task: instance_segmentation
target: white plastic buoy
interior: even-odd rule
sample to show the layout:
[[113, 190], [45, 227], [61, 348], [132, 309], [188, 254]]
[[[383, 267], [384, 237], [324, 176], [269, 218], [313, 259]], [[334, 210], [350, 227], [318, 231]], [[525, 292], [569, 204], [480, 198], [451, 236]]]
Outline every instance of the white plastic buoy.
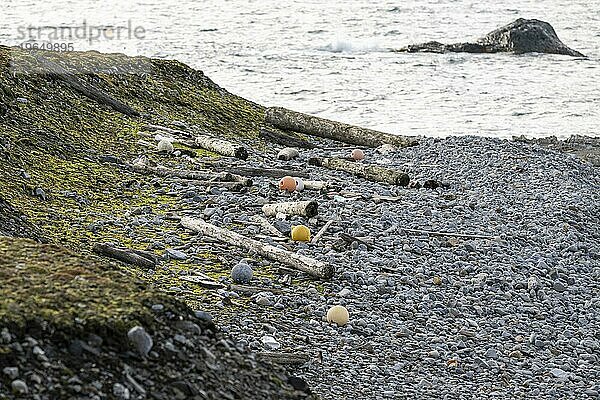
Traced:
[[349, 314], [346, 308], [340, 305], [337, 305], [330, 308], [327, 313], [327, 321], [331, 323], [335, 323], [339, 326], [343, 326], [347, 324], [349, 320]]

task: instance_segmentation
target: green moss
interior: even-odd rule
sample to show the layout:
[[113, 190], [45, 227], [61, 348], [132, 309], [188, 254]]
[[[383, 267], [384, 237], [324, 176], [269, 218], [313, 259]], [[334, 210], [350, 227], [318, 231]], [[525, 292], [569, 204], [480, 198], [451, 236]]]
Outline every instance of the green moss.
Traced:
[[10, 326], [17, 330], [34, 325], [43, 326], [42, 320], [49, 322], [52, 328], [62, 332], [85, 331], [95, 331], [122, 336], [129, 328], [140, 322], [151, 327], [153, 319], [149, 305], [157, 303], [169, 304], [179, 308], [168, 296], [144, 288], [141, 282], [91, 258], [83, 257], [58, 246], [38, 244], [26, 239], [0, 238], [0, 252], [4, 255], [0, 260], [0, 300], [0, 324]]
[[[239, 140], [252, 139], [253, 147], [260, 149], [265, 145], [256, 140], [265, 113], [262, 107], [221, 89], [200, 72], [178, 62], [93, 52], [77, 53], [32, 52], [0, 46], [0, 196], [26, 215], [52, 244], [62, 245], [86, 256], [95, 242], [114, 242], [127, 247], [144, 249], [153, 242], [162, 240], [165, 233], [188, 240], [190, 236], [179, 228], [176, 221], [167, 220], [159, 227], [137, 227], [132, 231], [124, 221], [126, 211], [149, 204], [158, 216], [176, 206], [177, 198], [156, 195], [155, 188], [148, 184], [149, 178], [100, 161], [102, 156], [110, 155], [127, 162], [143, 153], [161, 164], [168, 165], [175, 161], [158, 155], [137, 143], [147, 124], [168, 125], [177, 120], [218, 135]], [[171, 262], [151, 272], [122, 266], [120, 271], [110, 270], [89, 260], [82, 261], [66, 250], [51, 246], [37, 247], [31, 242], [2, 239], [0, 244], [3, 257], [0, 274], [0, 320], [20, 326], [31, 320], [43, 319], [70, 329], [81, 327], [75, 316], [88, 325], [107, 326], [111, 324], [122, 331], [134, 320], [150, 318], [142, 304], [155, 296], [137, 298], [142, 286], [127, 283], [139, 277], [164, 290], [176, 285], [190, 291], [196, 300], [211, 297], [213, 293], [177, 278], [178, 273], [199, 270], [217, 279], [230, 271], [228, 266], [222, 266], [215, 254], [205, 253], [206, 264], [200, 266], [182, 262]], [[142, 116], [132, 118], [101, 105], [77, 92], [63, 81], [40, 70], [37, 55], [42, 55], [77, 75], [79, 79], [91, 84], [139, 111]], [[37, 186], [47, 193], [47, 200], [31, 195]], [[213, 153], [195, 149], [197, 157], [215, 157]], [[88, 229], [100, 220], [105, 221], [99, 229]], [[31, 175], [29, 179], [22, 177], [21, 169]], [[259, 276], [270, 276], [269, 272], [259, 272]]]

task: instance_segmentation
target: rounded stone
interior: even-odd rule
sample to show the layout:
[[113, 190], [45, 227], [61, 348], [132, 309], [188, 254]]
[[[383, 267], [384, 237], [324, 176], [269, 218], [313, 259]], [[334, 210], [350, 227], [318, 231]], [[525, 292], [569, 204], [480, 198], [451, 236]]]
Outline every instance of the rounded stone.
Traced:
[[349, 320], [349, 314], [346, 308], [340, 305], [337, 305], [330, 308], [327, 313], [327, 321], [330, 323], [335, 323], [339, 326], [343, 326], [347, 324]]
[[240, 262], [233, 267], [231, 271], [231, 276], [234, 281], [238, 283], [249, 283], [253, 276], [253, 271], [250, 265], [244, 262]]
[[165, 139], [161, 139], [158, 143], [157, 148], [159, 152], [163, 152], [170, 153], [174, 151], [174, 147], [170, 140]]
[[297, 177], [293, 179], [295, 179], [296, 187], [295, 191], [303, 191], [304, 189], [304, 183], [302, 179]]

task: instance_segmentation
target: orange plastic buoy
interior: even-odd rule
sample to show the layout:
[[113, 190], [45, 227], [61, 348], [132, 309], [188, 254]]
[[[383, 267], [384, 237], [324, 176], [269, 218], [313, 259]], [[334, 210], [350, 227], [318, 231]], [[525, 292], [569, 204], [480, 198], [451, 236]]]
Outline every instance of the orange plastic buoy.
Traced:
[[283, 191], [292, 192], [296, 190], [296, 181], [293, 177], [287, 176], [286, 176], [279, 181], [279, 189]]
[[356, 161], [364, 160], [365, 156], [364, 152], [360, 149], [356, 149], [352, 150], [350, 157]]

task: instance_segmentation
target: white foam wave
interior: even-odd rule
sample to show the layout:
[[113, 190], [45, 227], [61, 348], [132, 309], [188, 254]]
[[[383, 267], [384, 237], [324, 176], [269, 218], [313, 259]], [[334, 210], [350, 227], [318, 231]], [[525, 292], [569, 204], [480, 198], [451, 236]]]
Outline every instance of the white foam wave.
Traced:
[[359, 39], [355, 38], [338, 37], [326, 45], [319, 48], [319, 50], [332, 52], [335, 53], [360, 53], [377, 52], [382, 50], [378, 39], [374, 38]]

